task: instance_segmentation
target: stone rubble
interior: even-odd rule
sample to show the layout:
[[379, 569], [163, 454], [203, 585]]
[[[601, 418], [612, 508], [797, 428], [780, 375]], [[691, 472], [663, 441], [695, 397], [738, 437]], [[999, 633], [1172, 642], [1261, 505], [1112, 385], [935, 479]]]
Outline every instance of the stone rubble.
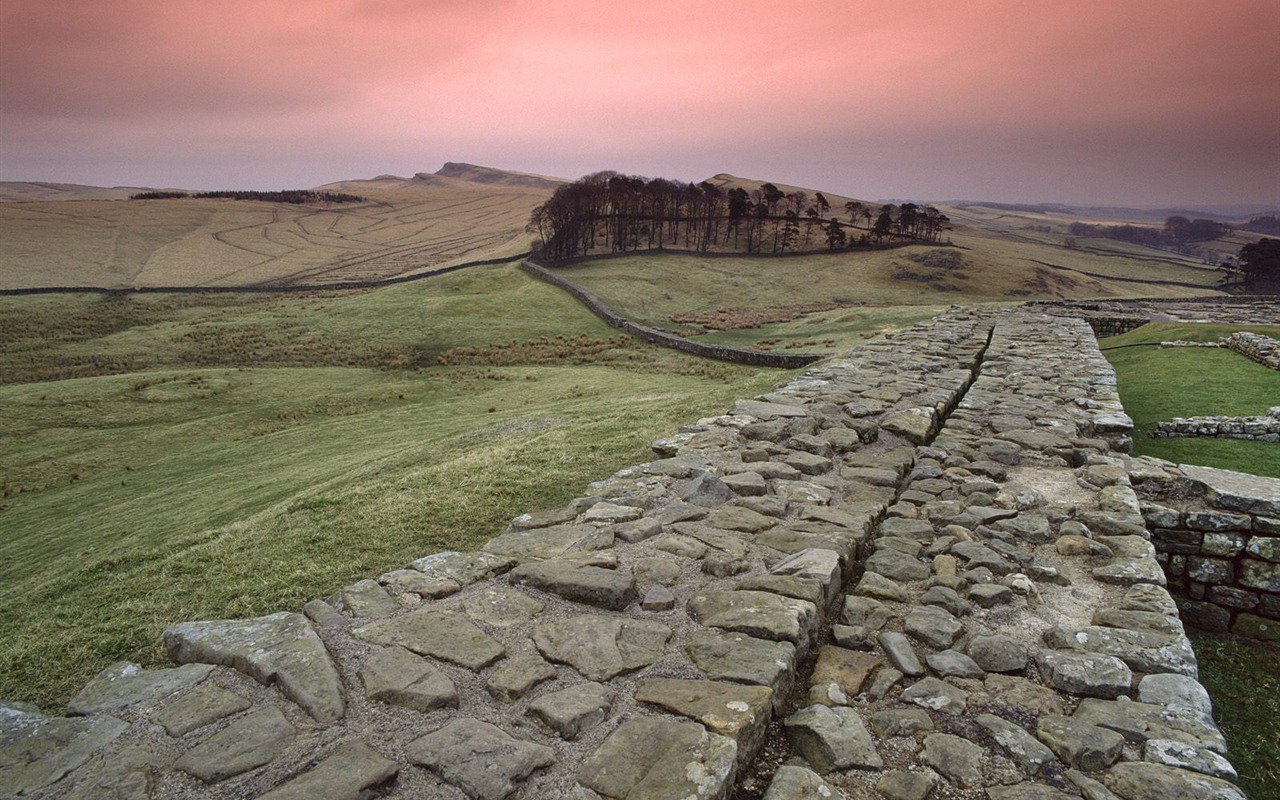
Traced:
[[[359, 797], [477, 799], [728, 798], [747, 779], [767, 798], [1104, 798], [1241, 798], [1177, 612], [1145, 530], [1154, 512], [1132, 488], [1160, 470], [1127, 458], [1133, 429], [1086, 323], [1027, 311], [954, 308], [938, 318], [815, 367], [789, 383], [654, 443], [654, 461], [621, 470], [564, 508], [521, 515], [477, 553], [437, 553], [307, 604], [303, 613], [175, 625], [164, 634], [172, 671], [113, 665], [86, 687], [63, 719], [0, 704], [0, 793], [34, 797], [203, 798]], [[761, 753], [790, 752], [775, 769], [756, 770]]]

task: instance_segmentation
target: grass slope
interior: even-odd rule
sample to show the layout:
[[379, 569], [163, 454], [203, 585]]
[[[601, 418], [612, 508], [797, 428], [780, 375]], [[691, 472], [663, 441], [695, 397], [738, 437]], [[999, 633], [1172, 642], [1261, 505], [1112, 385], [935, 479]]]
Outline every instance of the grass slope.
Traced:
[[[1088, 276], [1069, 268], [1054, 269], [1037, 260], [1061, 257], [1056, 248], [968, 229], [955, 237], [961, 248], [915, 245], [893, 249], [811, 255], [803, 258], [743, 257], [702, 258], [683, 254], [654, 253], [586, 260], [555, 268], [556, 272], [588, 289], [624, 316], [659, 327], [703, 335], [707, 341], [743, 346], [835, 352], [857, 342], [867, 332], [908, 325], [954, 303], [1013, 302], [1036, 298], [1205, 295], [1214, 276], [1192, 267], [1077, 253], [1074, 265], [1131, 280], [1200, 279], [1206, 288], [1186, 288]], [[715, 319], [690, 319], [710, 310], [720, 310]], [[779, 316], [789, 317], [781, 322], [760, 321]]]
[[[165, 625], [189, 619], [246, 616], [286, 609], [440, 549], [470, 548], [495, 535], [515, 514], [561, 504], [618, 468], [644, 459], [651, 439], [785, 379], [784, 373], [710, 363], [619, 338], [564, 294], [503, 265], [375, 291], [299, 298], [135, 298], [137, 315], [94, 316], [94, 306], [116, 302], [79, 296], [0, 299], [0, 320], [32, 313], [53, 329], [72, 331], [43, 351], [21, 337], [0, 353], [0, 374], [8, 379], [57, 360], [59, 369], [96, 368], [94, 376], [0, 385], [0, 416], [9, 421], [0, 453], [0, 529], [0, 698], [29, 700], [56, 712], [91, 675], [118, 658], [161, 665], [160, 634]], [[421, 360], [442, 353], [458, 365], [374, 369], [388, 357]], [[228, 340], [252, 342], [233, 354], [221, 349]], [[287, 350], [293, 366], [277, 367], [279, 349]], [[239, 366], [198, 365], [239, 359]]]

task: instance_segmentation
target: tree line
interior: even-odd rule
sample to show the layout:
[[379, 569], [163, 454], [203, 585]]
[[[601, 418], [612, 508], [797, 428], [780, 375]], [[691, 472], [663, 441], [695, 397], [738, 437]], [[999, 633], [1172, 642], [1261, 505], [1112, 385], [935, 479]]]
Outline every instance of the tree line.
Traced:
[[937, 241], [950, 220], [935, 208], [908, 203], [883, 205], [878, 209], [856, 200], [842, 204], [849, 222], [830, 215], [833, 206], [820, 191], [811, 195], [803, 190], [785, 192], [770, 182], [752, 190], [736, 187], [726, 190], [709, 182], [694, 184], [659, 178], [648, 179], [605, 170], [558, 187], [550, 198], [532, 211], [527, 229], [538, 236], [538, 254], [549, 260], [562, 260], [601, 251], [617, 253], [668, 248], [778, 254], [816, 248], [834, 249], [880, 244], [888, 240], [912, 240]]
[[347, 203], [366, 202], [366, 198], [353, 194], [336, 192], [305, 190], [254, 191], [250, 190], [237, 190], [233, 191], [214, 191], [193, 193], [178, 191], [147, 191], [130, 195], [130, 200], [185, 199], [227, 199], [299, 204], [326, 202], [331, 203]]
[[1125, 224], [1119, 225], [1094, 224], [1077, 221], [1068, 225], [1068, 233], [1073, 236], [1111, 239], [1161, 248], [1217, 239], [1232, 230], [1232, 226], [1226, 223], [1202, 218], [1190, 219], [1183, 216], [1169, 216], [1162, 227], [1158, 228]]

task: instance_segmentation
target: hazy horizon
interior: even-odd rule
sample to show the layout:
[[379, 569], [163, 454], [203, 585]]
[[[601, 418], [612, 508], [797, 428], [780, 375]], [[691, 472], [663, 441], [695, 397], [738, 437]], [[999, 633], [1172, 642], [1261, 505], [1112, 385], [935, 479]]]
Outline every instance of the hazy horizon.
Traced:
[[65, 0], [3, 0], [0, 4], [0, 180], [203, 189], [294, 189], [384, 174], [410, 175], [456, 161], [572, 179], [601, 169], [695, 181], [724, 172], [869, 199], [975, 200], [1148, 208], [1280, 207], [1280, 60], [1273, 57], [1280, 5], [1272, 0], [1227, 0], [1210, 5], [1177, 0], [1019, 2], [976, 0], [957, 8], [907, 1], [890, 8], [847, 8], [805, 0], [787, 5], [744, 0], [727, 13], [720, 7], [661, 0], [611, 3], [520, 0], [315, 0], [311, 3], [126, 0], [102, 6]]

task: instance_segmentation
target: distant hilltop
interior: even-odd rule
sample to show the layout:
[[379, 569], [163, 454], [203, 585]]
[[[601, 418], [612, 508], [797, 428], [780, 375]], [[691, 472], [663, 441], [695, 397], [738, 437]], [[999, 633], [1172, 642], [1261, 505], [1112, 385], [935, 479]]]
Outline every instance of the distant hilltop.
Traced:
[[[330, 192], [381, 184], [386, 188], [394, 188], [396, 184], [418, 185], [427, 184], [450, 184], [453, 180], [496, 187], [505, 187], [551, 191], [569, 180], [458, 162], [447, 162], [435, 173], [417, 173], [411, 179], [386, 173], [371, 179], [345, 179], [304, 190], [295, 191]], [[126, 200], [135, 195], [152, 193], [197, 194], [196, 190], [173, 188], [158, 189], [153, 187], [131, 186], [106, 187], [68, 183], [19, 181], [0, 181], [0, 202], [47, 202], [85, 200]], [[238, 187], [230, 187], [231, 192]]]
[[[570, 181], [563, 179], [527, 173], [503, 170], [459, 162], [446, 162], [434, 175], [440, 177], [454, 178], [476, 183], [553, 189]], [[422, 173], [414, 177], [423, 177]]]

